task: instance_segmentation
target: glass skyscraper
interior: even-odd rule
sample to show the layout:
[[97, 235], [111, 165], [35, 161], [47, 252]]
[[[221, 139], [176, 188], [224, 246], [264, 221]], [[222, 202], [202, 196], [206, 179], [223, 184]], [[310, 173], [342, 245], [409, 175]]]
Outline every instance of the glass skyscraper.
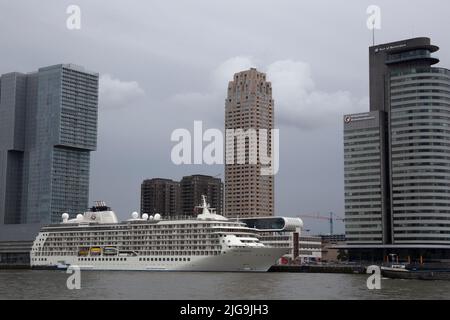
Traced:
[[359, 250], [360, 256], [374, 254], [374, 249], [384, 249], [383, 255], [393, 252], [410, 256], [418, 255], [439, 258], [450, 258], [450, 70], [433, 66], [440, 61], [432, 54], [439, 49], [430, 43], [430, 38], [415, 38], [374, 46], [369, 48], [370, 76], [370, 113], [344, 116], [345, 193], [346, 235], [348, 246]]
[[41, 68], [36, 72], [28, 74], [12, 73], [2, 75], [0, 81], [0, 224], [45, 223], [58, 222], [62, 213], [66, 212], [73, 216], [85, 210], [88, 206], [90, 152], [96, 150], [98, 106], [98, 74], [88, 71], [81, 67], [69, 64], [62, 64]]

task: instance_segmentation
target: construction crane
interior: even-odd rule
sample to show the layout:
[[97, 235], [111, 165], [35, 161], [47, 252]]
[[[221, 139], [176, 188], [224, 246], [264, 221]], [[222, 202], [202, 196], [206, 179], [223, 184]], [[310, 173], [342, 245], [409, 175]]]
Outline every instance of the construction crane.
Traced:
[[334, 220], [346, 221], [345, 220], [345, 219], [340, 217], [336, 215], [332, 212], [330, 212], [328, 217], [318, 214], [306, 214], [300, 215], [297, 217], [304, 218], [319, 219], [323, 220], [327, 220], [329, 221], [330, 231], [330, 235], [333, 235], [334, 233]]

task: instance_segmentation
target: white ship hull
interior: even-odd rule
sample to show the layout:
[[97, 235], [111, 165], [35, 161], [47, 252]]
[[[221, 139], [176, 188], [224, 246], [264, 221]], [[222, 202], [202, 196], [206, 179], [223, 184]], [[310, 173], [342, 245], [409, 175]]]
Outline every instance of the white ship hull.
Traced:
[[[55, 256], [47, 258], [47, 261], [37, 262], [31, 265], [34, 268], [53, 269], [64, 268], [71, 266], [76, 266], [83, 270], [149, 271], [205, 271], [228, 272], [266, 272], [283, 255], [287, 253], [287, 249], [281, 248], [260, 247], [256, 248], [235, 248], [231, 249], [224, 254], [215, 256], [197, 256], [190, 257], [190, 261], [146, 261], [154, 257], [127, 257], [125, 261], [116, 261], [111, 257], [99, 257], [94, 261], [81, 261], [80, 257], [61, 257]], [[103, 259], [112, 259], [106, 261]]]

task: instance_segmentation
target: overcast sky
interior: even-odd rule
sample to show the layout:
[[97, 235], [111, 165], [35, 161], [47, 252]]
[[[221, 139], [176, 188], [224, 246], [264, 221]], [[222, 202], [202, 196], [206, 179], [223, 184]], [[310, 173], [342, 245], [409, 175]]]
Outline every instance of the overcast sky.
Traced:
[[[193, 131], [193, 120], [202, 120], [205, 128], [224, 128], [224, 101], [228, 82], [234, 73], [253, 66], [264, 72], [272, 83], [275, 106], [276, 127], [280, 129], [280, 169], [275, 180], [276, 215], [294, 216], [304, 213], [334, 213], [344, 216], [342, 114], [368, 111], [368, 47], [372, 42], [371, 33], [366, 26], [366, 8], [373, 3], [381, 8], [381, 29], [376, 34], [376, 42], [381, 43], [421, 36], [431, 37], [433, 43], [442, 48], [438, 53], [442, 66], [450, 68], [449, 5], [448, 0], [420, 1], [348, 1], [213, 0], [153, 1], [65, 1], [61, 0], [43, 1], [0, 0], [0, 73], [15, 71], [28, 72], [44, 66], [62, 63], [74, 63], [100, 73], [98, 150], [92, 154], [90, 200], [106, 200], [122, 218], [139, 209], [140, 185], [144, 178], [161, 177], [177, 179], [190, 174], [224, 174], [221, 165], [173, 165], [169, 155], [175, 143], [169, 141], [173, 129], [184, 128]], [[69, 30], [66, 26], [66, 9], [71, 3], [81, 7], [81, 30]], [[306, 227], [313, 233], [328, 233], [328, 222], [319, 220], [305, 220]], [[344, 231], [342, 222], [337, 222], [336, 231]]]

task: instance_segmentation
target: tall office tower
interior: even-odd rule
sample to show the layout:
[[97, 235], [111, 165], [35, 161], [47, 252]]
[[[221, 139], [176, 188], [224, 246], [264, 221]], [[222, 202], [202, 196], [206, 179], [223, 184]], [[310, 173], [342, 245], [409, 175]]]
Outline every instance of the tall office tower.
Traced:
[[62, 212], [67, 212], [72, 216], [85, 210], [88, 206], [90, 153], [96, 149], [97, 131], [98, 87], [98, 74], [74, 65], [66, 64], [41, 68], [36, 72], [28, 74], [14, 73], [1, 75], [0, 100], [0, 224], [39, 223], [49, 223], [59, 221]]
[[379, 244], [388, 243], [386, 238], [389, 228], [389, 214], [386, 201], [388, 195], [385, 194], [387, 190], [385, 154], [385, 150], [381, 147], [385, 145], [385, 118], [383, 113], [378, 111], [345, 116], [344, 135], [344, 146], [345, 204], [346, 238], [348, 243]]
[[[225, 215], [229, 217], [246, 216], [274, 216], [274, 176], [261, 175], [261, 162], [257, 160], [257, 165], [250, 161], [254, 154], [259, 155], [259, 135], [256, 136], [257, 146], [249, 144], [250, 138], [246, 138], [244, 142], [234, 137], [234, 162], [229, 164], [229, 159], [226, 159], [225, 170]], [[240, 129], [248, 133], [248, 129], [260, 130], [265, 128], [268, 132], [268, 138], [267, 147], [269, 156], [272, 152], [272, 144], [270, 130], [274, 128], [274, 115], [271, 83], [266, 80], [266, 75], [253, 68], [249, 70], [241, 72], [235, 74], [233, 81], [229, 82], [225, 108], [225, 129]], [[239, 164], [238, 156], [239, 144], [245, 149], [245, 164]]]
[[396, 42], [374, 46], [369, 48], [370, 70], [370, 113], [344, 116], [346, 233], [348, 244], [359, 250], [359, 254], [381, 254], [373, 249], [384, 249], [383, 253], [394, 251], [404, 255], [426, 255], [439, 258], [450, 257], [450, 132], [450, 70], [432, 66], [440, 61], [431, 55], [439, 49], [430, 43], [430, 38], [415, 38]]
[[193, 209], [201, 203], [201, 196], [206, 194], [207, 200], [211, 207], [216, 209], [216, 213], [222, 215], [223, 213], [223, 184], [220, 178], [204, 175], [192, 175], [183, 177], [180, 183], [181, 189], [181, 201], [182, 211], [184, 215], [193, 215], [196, 211]]
[[163, 216], [175, 216], [181, 214], [180, 189], [180, 183], [169, 179], [156, 178], [144, 180], [141, 186], [141, 212], [153, 215], [157, 213], [161, 214]]
[[24, 156], [25, 132], [25, 117], [26, 105], [27, 79], [26, 75], [15, 73], [11, 73], [0, 76], [0, 224], [16, 224], [21, 222], [23, 160]]

